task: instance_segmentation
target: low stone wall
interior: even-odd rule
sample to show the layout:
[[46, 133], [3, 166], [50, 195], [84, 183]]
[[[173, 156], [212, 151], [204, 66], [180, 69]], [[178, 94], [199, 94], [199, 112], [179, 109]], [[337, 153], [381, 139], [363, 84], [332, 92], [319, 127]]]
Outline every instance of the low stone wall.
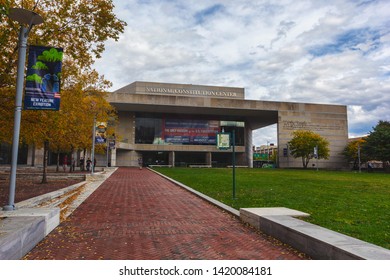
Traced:
[[39, 243], [44, 237], [50, 233], [53, 229], [59, 225], [60, 216], [60, 212], [59, 208], [49, 209], [30, 209], [26, 208], [24, 209], [16, 210], [12, 211], [0, 212], [1, 216], [0, 225], [0, 260], [16, 260], [20, 259]]
[[[86, 176], [86, 174], [78, 173], [49, 173], [48, 172], [47, 177], [48, 180], [52, 179], [67, 180], [85, 180]], [[18, 173], [16, 174], [16, 178], [30, 178], [33, 176], [36, 178], [42, 178], [42, 174], [38, 173], [34, 172], [36, 173]], [[4, 181], [8, 181], [10, 176], [8, 172], [0, 172], [0, 180]]]
[[308, 214], [287, 208], [246, 208], [240, 210], [240, 219], [267, 234], [274, 237], [306, 254], [314, 259], [329, 260], [390, 260], [390, 250], [375, 245], [316, 225], [294, 218], [297, 216], [308, 216]]

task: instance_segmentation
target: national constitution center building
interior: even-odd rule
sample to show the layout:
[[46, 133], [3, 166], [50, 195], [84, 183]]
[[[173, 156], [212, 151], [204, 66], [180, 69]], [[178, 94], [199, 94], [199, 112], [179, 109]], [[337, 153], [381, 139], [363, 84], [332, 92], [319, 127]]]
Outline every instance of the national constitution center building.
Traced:
[[110, 160], [112, 166], [137, 166], [140, 157], [145, 165], [194, 166], [207, 166], [224, 167], [232, 164], [232, 149], [226, 150], [218, 150], [216, 143], [217, 132], [234, 132], [236, 165], [253, 167], [252, 131], [277, 123], [278, 158], [277, 162], [279, 167], [283, 168], [302, 167], [301, 159], [294, 159], [288, 152], [288, 142], [292, 137], [292, 132], [296, 130], [310, 130], [319, 134], [330, 142], [330, 159], [318, 161], [319, 168], [345, 168], [345, 160], [341, 154], [347, 144], [348, 136], [347, 111], [346, 106], [301, 103], [246, 100], [244, 88], [146, 82], [135, 82], [109, 94], [108, 101], [117, 109], [119, 120], [116, 130], [117, 141], [115, 149], [111, 151]]

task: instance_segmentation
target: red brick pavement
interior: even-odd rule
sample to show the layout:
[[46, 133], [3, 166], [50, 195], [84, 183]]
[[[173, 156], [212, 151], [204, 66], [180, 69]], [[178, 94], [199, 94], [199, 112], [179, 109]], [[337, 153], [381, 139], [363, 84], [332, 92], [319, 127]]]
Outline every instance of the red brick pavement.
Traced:
[[146, 169], [141, 170], [133, 168], [120, 168], [110, 177], [59, 226], [51, 233], [28, 254], [24, 259], [91, 259], [107, 259], [119, 260], [130, 259], [143, 260], [164, 259], [173, 260], [200, 259], [204, 260], [255, 259], [302, 259], [301, 255], [244, 225], [235, 217], [225, 212]]

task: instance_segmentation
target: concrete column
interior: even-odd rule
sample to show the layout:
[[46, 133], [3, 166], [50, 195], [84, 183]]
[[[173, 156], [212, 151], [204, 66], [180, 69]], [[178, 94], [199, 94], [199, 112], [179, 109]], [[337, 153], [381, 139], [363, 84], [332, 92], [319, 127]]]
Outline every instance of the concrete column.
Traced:
[[43, 148], [41, 148], [39, 149], [33, 146], [29, 146], [28, 151], [27, 165], [36, 166], [43, 166]]
[[35, 166], [35, 144], [34, 146], [33, 144], [28, 146], [28, 150], [27, 165], [34, 166]]
[[169, 151], [169, 165], [172, 165], [170, 166], [175, 167], [175, 151], [171, 151], [170, 153]]
[[253, 153], [252, 144], [253, 146], [252, 137], [252, 129], [249, 127], [248, 126], [247, 122], [245, 125], [245, 146], [246, 158], [247, 164], [249, 168], [253, 168]]
[[212, 153], [211, 152], [207, 152], [206, 155], [206, 165], [210, 165], [211, 167], [212, 163]]
[[116, 166], [116, 155], [117, 149], [115, 148], [116, 149], [111, 149], [110, 153], [109, 157], [110, 155], [110, 159], [109, 162], [111, 162], [111, 166], [113, 167]]

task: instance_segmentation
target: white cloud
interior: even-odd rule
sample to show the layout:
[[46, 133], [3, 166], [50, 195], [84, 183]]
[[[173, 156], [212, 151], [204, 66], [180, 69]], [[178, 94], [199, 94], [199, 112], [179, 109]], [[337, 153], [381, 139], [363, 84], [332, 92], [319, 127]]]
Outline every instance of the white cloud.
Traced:
[[[124, 1], [114, 0], [118, 17], [129, 23], [119, 42], [109, 42], [103, 58], [96, 62], [96, 69], [114, 83], [113, 90], [137, 80], [245, 87], [247, 99], [340, 104], [348, 105], [350, 135], [366, 134], [380, 120], [390, 120], [390, 2], [386, 0], [369, 1], [341, 0], [309, 0], [295, 1], [291, 0], [271, 1], [230, 0], [224, 1], [202, 0], [174, 1], [140, 0]], [[276, 129], [272, 127], [255, 133], [254, 144], [259, 146], [267, 141], [276, 142]]]

